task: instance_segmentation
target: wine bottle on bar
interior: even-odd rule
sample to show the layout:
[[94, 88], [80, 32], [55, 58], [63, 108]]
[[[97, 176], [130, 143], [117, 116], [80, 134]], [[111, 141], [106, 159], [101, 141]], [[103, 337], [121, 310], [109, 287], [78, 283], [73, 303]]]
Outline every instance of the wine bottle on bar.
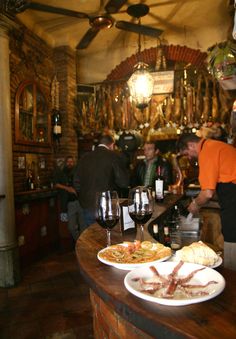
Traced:
[[158, 166], [157, 171], [157, 177], [155, 181], [155, 198], [156, 202], [163, 202], [164, 198], [164, 179], [162, 175], [161, 174], [161, 168], [162, 167]]
[[34, 190], [34, 184], [32, 172], [29, 168], [28, 173], [28, 174], [26, 182], [26, 190]]
[[153, 238], [158, 242], [160, 242], [159, 229], [158, 224], [153, 224]]
[[170, 235], [169, 232], [169, 228], [168, 226], [164, 226], [164, 245], [170, 247], [171, 245]]

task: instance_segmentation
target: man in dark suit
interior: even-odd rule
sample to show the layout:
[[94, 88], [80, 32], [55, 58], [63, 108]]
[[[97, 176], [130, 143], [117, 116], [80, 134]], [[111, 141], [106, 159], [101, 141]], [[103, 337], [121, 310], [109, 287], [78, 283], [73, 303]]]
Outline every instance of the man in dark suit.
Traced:
[[77, 169], [74, 178], [74, 184], [78, 192], [79, 200], [84, 212], [85, 222], [87, 226], [95, 222], [95, 202], [96, 192], [99, 192], [109, 190], [115, 190], [119, 193], [121, 189], [127, 189], [129, 184], [129, 176], [124, 162], [120, 155], [113, 151], [114, 147], [114, 139], [109, 135], [103, 135], [99, 141], [99, 145], [92, 151], [84, 155], [79, 161]]

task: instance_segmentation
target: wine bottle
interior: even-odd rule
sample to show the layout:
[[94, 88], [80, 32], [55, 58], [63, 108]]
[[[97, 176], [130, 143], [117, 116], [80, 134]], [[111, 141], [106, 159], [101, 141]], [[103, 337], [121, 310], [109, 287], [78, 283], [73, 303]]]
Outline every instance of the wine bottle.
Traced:
[[60, 137], [62, 135], [61, 120], [60, 114], [58, 110], [54, 110], [53, 117], [52, 116], [53, 129], [53, 133], [55, 137]]
[[158, 224], [153, 224], [153, 238], [158, 242], [160, 242], [159, 231]]
[[177, 226], [179, 226], [180, 222], [180, 217], [181, 219], [180, 212], [178, 205], [174, 205], [174, 209], [172, 215], [172, 219], [173, 223]]
[[164, 180], [161, 174], [161, 168], [162, 167], [158, 166], [157, 171], [157, 176], [155, 182], [155, 200], [158, 202], [163, 202], [164, 198]]
[[131, 218], [129, 214], [128, 207], [128, 200], [124, 200], [124, 201], [120, 203], [120, 213], [121, 211], [120, 222], [121, 232], [124, 234], [134, 232], [136, 231], [136, 225], [134, 221]]
[[34, 190], [34, 185], [32, 173], [29, 169], [26, 183], [26, 189], [29, 190]]
[[164, 229], [164, 245], [170, 247], [171, 245], [171, 243], [169, 231], [169, 227], [167, 226], [165, 226]]

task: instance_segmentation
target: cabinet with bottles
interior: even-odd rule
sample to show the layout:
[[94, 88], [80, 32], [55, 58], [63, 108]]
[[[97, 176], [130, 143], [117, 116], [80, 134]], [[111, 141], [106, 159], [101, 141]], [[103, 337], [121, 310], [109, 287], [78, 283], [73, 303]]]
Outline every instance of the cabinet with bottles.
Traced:
[[51, 140], [51, 121], [50, 117], [48, 104], [46, 98], [46, 96], [38, 84], [34, 81], [27, 80], [21, 83], [18, 89], [16, 94], [15, 107], [15, 143], [20, 144], [27, 144], [43, 146], [50, 146]]

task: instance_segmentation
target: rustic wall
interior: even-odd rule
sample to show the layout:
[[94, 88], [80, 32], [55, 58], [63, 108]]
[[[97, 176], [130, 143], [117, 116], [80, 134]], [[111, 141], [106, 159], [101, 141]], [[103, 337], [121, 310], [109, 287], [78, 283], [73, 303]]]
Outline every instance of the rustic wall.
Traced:
[[74, 156], [77, 155], [77, 136], [74, 127], [75, 95], [76, 97], [76, 62], [75, 53], [69, 46], [65, 46], [55, 48], [53, 55], [53, 58], [58, 81], [60, 82], [60, 108], [62, 119], [62, 133], [60, 155], [65, 156], [69, 154]]
[[[77, 155], [77, 141], [73, 127], [74, 105], [74, 98], [76, 89], [75, 60], [72, 50], [66, 47], [59, 48], [54, 51], [25, 27], [21, 26], [19, 30], [15, 30], [11, 32], [10, 41], [10, 65], [11, 101], [12, 123], [13, 147], [14, 192], [23, 191], [26, 177], [26, 169], [22, 169], [18, 168], [18, 157], [33, 158], [37, 160], [37, 164], [41, 161], [45, 161], [45, 168], [39, 168], [37, 169], [42, 185], [48, 186], [51, 180], [53, 170], [55, 166], [55, 159], [59, 158], [63, 158], [69, 153], [76, 157]], [[51, 111], [51, 84], [55, 73], [60, 81], [60, 109], [62, 114], [63, 134], [59, 148], [52, 137], [52, 144], [48, 147], [41, 147], [29, 145], [19, 145], [15, 140], [15, 99], [17, 90], [22, 82], [26, 80], [32, 80], [36, 81], [48, 101], [49, 110]]]

